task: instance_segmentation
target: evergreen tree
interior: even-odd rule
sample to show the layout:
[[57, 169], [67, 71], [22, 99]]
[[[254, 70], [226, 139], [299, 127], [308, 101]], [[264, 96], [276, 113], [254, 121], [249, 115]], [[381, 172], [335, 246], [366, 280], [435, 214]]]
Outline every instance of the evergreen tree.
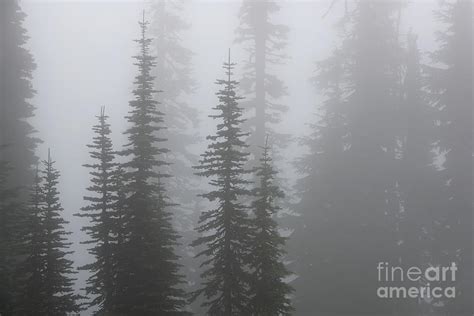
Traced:
[[0, 45], [1, 49], [0, 60], [0, 144], [0, 161], [3, 171], [1, 184], [3, 193], [0, 201], [2, 205], [0, 243], [1, 260], [0, 277], [0, 313], [5, 314], [13, 309], [18, 293], [22, 284], [21, 278], [16, 275], [15, 271], [25, 256], [24, 249], [21, 245], [24, 234], [28, 233], [24, 216], [26, 211], [25, 207], [28, 203], [28, 189], [33, 185], [34, 175], [32, 168], [37, 159], [34, 153], [38, 140], [33, 137], [34, 129], [27, 120], [33, 116], [34, 108], [30, 102], [34, 94], [31, 82], [33, 72], [35, 65], [32, 56], [26, 47], [28, 37], [23, 26], [25, 15], [22, 11], [17, 0], [0, 1]]
[[118, 231], [117, 225], [118, 221], [116, 187], [114, 181], [114, 174], [117, 163], [114, 162], [115, 154], [110, 136], [111, 132], [110, 125], [107, 121], [108, 117], [105, 113], [105, 108], [102, 108], [97, 124], [92, 128], [95, 133], [92, 144], [88, 145], [91, 150], [90, 154], [94, 162], [84, 166], [90, 169], [91, 181], [88, 191], [94, 194], [83, 197], [89, 204], [81, 209], [83, 212], [75, 215], [90, 218], [90, 224], [82, 229], [88, 233], [90, 239], [82, 243], [94, 245], [88, 251], [94, 256], [95, 261], [80, 268], [91, 271], [91, 275], [87, 282], [86, 293], [94, 298], [89, 302], [89, 306], [98, 306], [98, 314], [108, 314], [113, 311], [114, 305], [116, 256], [117, 244], [116, 240]]
[[472, 181], [472, 151], [472, 109], [473, 103], [472, 92], [473, 84], [472, 41], [473, 22], [472, 1], [467, 0], [445, 1], [437, 15], [445, 30], [437, 34], [439, 48], [432, 56], [433, 66], [429, 71], [429, 82], [432, 101], [438, 111], [439, 124], [438, 129], [440, 152], [444, 154], [445, 161], [440, 172], [441, 179], [444, 183], [443, 190], [438, 199], [439, 225], [435, 231], [436, 249], [435, 257], [438, 264], [449, 265], [454, 261], [458, 266], [456, 299], [445, 303], [444, 313], [451, 315], [462, 315], [472, 313], [472, 197], [473, 190]]
[[46, 300], [44, 289], [44, 285], [46, 281], [44, 277], [44, 270], [46, 266], [45, 257], [45, 242], [44, 227], [43, 223], [44, 217], [43, 211], [44, 207], [43, 180], [40, 173], [38, 165], [35, 178], [35, 183], [31, 191], [27, 225], [28, 231], [24, 239], [24, 244], [27, 249], [27, 257], [21, 265], [19, 271], [23, 276], [22, 285], [18, 303], [16, 307], [16, 312], [20, 314], [32, 315], [36, 314], [43, 315], [47, 313], [44, 304]]
[[[153, 71], [155, 75], [155, 87], [161, 90], [157, 97], [161, 110], [166, 117], [167, 128], [161, 132], [168, 140], [168, 146], [170, 150], [166, 155], [174, 162], [170, 166], [172, 177], [169, 181], [169, 193], [176, 197], [175, 191], [184, 202], [188, 203], [196, 195], [185, 189], [190, 187], [188, 178], [192, 173], [191, 167], [196, 160], [195, 155], [189, 150], [188, 146], [196, 142], [196, 137], [191, 134], [190, 127], [198, 125], [198, 114], [196, 109], [192, 107], [183, 100], [194, 91], [195, 83], [191, 76], [191, 62], [193, 54], [190, 50], [184, 47], [180, 38], [182, 33], [190, 27], [181, 16], [183, 12], [184, 0], [159, 0], [151, 3], [152, 15], [152, 22], [150, 26], [150, 32], [154, 38], [154, 50], [156, 57], [156, 65]], [[173, 179], [178, 183], [173, 183]]]
[[[54, 162], [48, 152], [48, 159], [43, 162], [44, 170], [42, 171], [44, 180], [42, 191], [44, 195], [44, 204], [41, 211], [42, 213], [41, 229], [43, 242], [43, 247], [44, 251], [42, 255], [44, 261], [42, 290], [44, 295], [44, 299], [42, 303], [44, 308], [44, 315], [65, 315], [72, 312], [78, 312], [80, 309], [76, 301], [80, 296], [73, 294], [73, 286], [74, 280], [71, 276], [74, 272], [72, 265], [72, 261], [66, 257], [73, 252], [68, 250], [71, 244], [66, 241], [68, 233], [64, 227], [68, 222], [63, 217], [63, 209], [59, 200], [58, 181], [60, 174], [54, 167]], [[35, 315], [41, 315], [41, 311], [37, 311]]]
[[168, 150], [162, 145], [167, 139], [157, 136], [164, 128], [163, 113], [157, 109], [159, 103], [153, 99], [155, 78], [152, 73], [156, 58], [150, 55], [151, 39], [147, 37], [148, 23], [143, 16], [143, 21], [139, 23], [141, 28], [141, 38], [137, 41], [141, 52], [135, 57], [139, 71], [135, 81], [134, 100], [130, 102], [131, 109], [127, 118], [131, 126], [126, 132], [129, 141], [123, 153], [130, 160], [124, 164], [125, 179], [128, 183], [127, 190], [127, 210], [123, 218], [124, 240], [119, 249], [119, 283], [124, 286], [119, 289], [117, 300], [120, 314], [158, 315], [185, 314], [182, 310], [185, 303], [184, 293], [179, 287], [183, 281], [179, 271], [178, 256], [174, 253], [178, 237], [172, 226], [168, 199], [161, 179], [170, 176], [161, 171], [166, 164], [162, 157]]
[[27, 120], [33, 116], [34, 106], [29, 102], [35, 93], [31, 85], [32, 73], [36, 67], [31, 54], [25, 47], [28, 39], [23, 23], [26, 16], [22, 11], [17, 0], [6, 0], [0, 2], [0, 46], [2, 50], [0, 57], [0, 72], [1, 76], [0, 85], [0, 144], [8, 146], [0, 152], [0, 160], [9, 162], [11, 170], [7, 180], [10, 187], [21, 187], [26, 190], [33, 184], [34, 174], [32, 167], [37, 161], [34, 153], [38, 140], [32, 136], [34, 129]]
[[400, 105], [400, 81], [399, 76], [401, 50], [398, 31], [400, 3], [396, 1], [376, 1], [364, 0], [353, 2], [343, 25], [341, 46], [323, 65], [316, 81], [324, 94], [323, 115], [316, 125], [315, 138], [310, 139], [310, 154], [301, 167], [307, 176], [299, 184], [305, 186], [298, 209], [301, 213], [301, 226], [296, 229], [292, 241], [298, 265], [296, 272], [299, 276], [295, 283], [297, 297], [295, 305], [298, 316], [317, 313], [328, 314], [390, 314], [397, 302], [379, 299], [374, 291], [378, 286], [377, 274], [374, 270], [378, 262], [397, 262], [397, 246], [396, 217], [399, 213], [399, 206], [389, 202], [396, 194], [396, 157], [398, 133], [397, 128], [398, 121], [393, 118]]
[[14, 275], [15, 267], [18, 262], [15, 256], [18, 252], [19, 245], [17, 236], [19, 220], [19, 212], [22, 206], [18, 202], [18, 189], [7, 187], [7, 180], [11, 169], [6, 161], [0, 161], [0, 314], [9, 315], [14, 309], [16, 289]]
[[245, 128], [251, 132], [248, 142], [252, 153], [255, 157], [259, 157], [258, 146], [264, 143], [266, 133], [276, 135], [277, 146], [283, 147], [286, 137], [272, 129], [272, 125], [279, 123], [281, 114], [287, 110], [286, 106], [279, 103], [279, 99], [287, 93], [285, 84], [273, 73], [274, 67], [283, 63], [286, 58], [284, 51], [289, 27], [281, 24], [277, 24], [272, 21], [272, 15], [280, 10], [279, 4], [272, 0], [255, 1], [251, 0], [243, 0], [239, 14], [240, 24], [237, 30], [236, 42], [243, 44], [249, 53], [248, 60], [244, 65], [244, 74], [241, 83], [241, 87], [248, 100], [241, 105], [249, 112]]
[[[300, 196], [300, 200], [295, 209], [301, 213], [300, 217], [295, 217], [293, 225], [295, 230], [289, 241], [290, 256], [295, 259], [293, 270], [298, 274], [298, 278], [291, 283], [295, 288], [294, 304], [296, 311], [296, 315], [305, 315], [312, 312], [322, 303], [328, 303], [324, 295], [325, 289], [332, 290], [330, 278], [319, 274], [328, 263], [323, 260], [330, 260], [341, 245], [322, 245], [322, 241], [330, 242], [320, 237], [335, 234], [334, 226], [330, 227], [326, 225], [331, 219], [331, 200], [337, 189], [336, 184], [344, 175], [340, 166], [344, 165], [344, 154], [348, 146], [346, 117], [347, 103], [343, 97], [344, 72], [347, 71], [347, 59], [342, 48], [336, 48], [329, 58], [317, 64], [318, 73], [313, 82], [317, 89], [324, 94], [325, 99], [314, 119], [316, 122], [311, 124], [312, 134], [301, 141], [309, 149], [309, 153], [297, 161], [296, 165], [301, 176], [294, 187]], [[315, 301], [313, 297], [324, 297], [321, 301]]]
[[274, 178], [277, 173], [272, 166], [272, 160], [270, 156], [268, 143], [263, 148], [263, 154], [260, 160], [261, 164], [257, 169], [257, 175], [260, 181], [259, 186], [255, 191], [256, 199], [252, 205], [255, 215], [252, 225], [250, 256], [250, 264], [252, 271], [250, 286], [252, 315], [266, 316], [277, 315], [291, 315], [292, 310], [291, 301], [288, 296], [292, 292], [292, 288], [283, 279], [291, 274], [281, 260], [285, 252], [283, 248], [284, 247], [286, 238], [282, 237], [278, 231], [278, 225], [274, 218], [273, 218], [281, 208], [276, 204], [276, 200], [284, 197], [284, 194], [274, 182]]
[[223, 87], [217, 93], [220, 102], [214, 109], [219, 113], [209, 116], [220, 121], [217, 126], [217, 134], [207, 137], [211, 142], [200, 160], [200, 165], [196, 167], [199, 175], [211, 178], [209, 183], [215, 189], [201, 196], [216, 204], [216, 208], [205, 211], [201, 214], [197, 231], [204, 234], [193, 242], [193, 246], [203, 246], [204, 250], [200, 251], [196, 256], [205, 258], [202, 264], [206, 269], [201, 275], [204, 280], [201, 288], [194, 293], [194, 299], [203, 294], [206, 299], [202, 306], [208, 308], [207, 315], [244, 315], [248, 313], [249, 296], [248, 289], [249, 273], [246, 267], [249, 242], [248, 238], [250, 231], [246, 207], [242, 205], [240, 199], [250, 193], [246, 187], [249, 182], [244, 176], [249, 173], [244, 167], [249, 155], [245, 151], [247, 147], [243, 139], [249, 134], [242, 132], [242, 109], [237, 105], [240, 98], [235, 91], [238, 83], [232, 79], [232, 71], [235, 65], [231, 62], [229, 53], [229, 61], [223, 64], [228, 78], [217, 80], [217, 84]]
[[195, 264], [189, 244], [196, 236], [194, 229], [196, 222], [197, 216], [193, 211], [195, 196], [200, 192], [198, 184], [193, 174], [192, 166], [197, 164], [198, 156], [191, 151], [191, 146], [199, 141], [194, 131], [198, 124], [198, 111], [187, 103], [186, 99], [194, 92], [196, 84], [192, 77], [192, 61], [193, 53], [183, 45], [182, 35], [191, 27], [184, 18], [185, 10], [185, 0], [158, 0], [151, 3], [151, 8], [152, 19], [150, 27], [150, 32], [154, 38], [153, 51], [157, 57], [153, 73], [155, 77], [155, 87], [162, 91], [157, 96], [157, 100], [160, 104], [160, 109], [166, 117], [166, 129], [161, 131], [161, 135], [167, 139], [167, 146], [169, 150], [166, 154], [166, 160], [174, 162], [167, 167], [167, 172], [173, 176], [163, 180], [169, 194], [178, 205], [174, 208], [176, 212], [174, 219], [175, 226], [181, 236], [181, 246], [177, 250], [181, 258], [188, 285], [197, 283], [199, 277], [194, 268]]

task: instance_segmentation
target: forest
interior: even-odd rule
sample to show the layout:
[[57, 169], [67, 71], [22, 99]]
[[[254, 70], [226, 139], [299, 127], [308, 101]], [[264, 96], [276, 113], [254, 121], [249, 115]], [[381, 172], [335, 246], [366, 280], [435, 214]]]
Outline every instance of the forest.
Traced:
[[0, 0], [0, 316], [50, 316], [83, 315], [125, 316], [158, 315], [265, 316], [473, 316], [473, 192], [473, 0]]

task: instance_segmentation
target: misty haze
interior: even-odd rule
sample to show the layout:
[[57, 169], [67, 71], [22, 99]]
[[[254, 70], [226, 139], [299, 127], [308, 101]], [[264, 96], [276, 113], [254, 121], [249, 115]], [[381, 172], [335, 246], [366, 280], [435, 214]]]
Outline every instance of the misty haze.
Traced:
[[0, 316], [105, 315], [109, 316], [174, 315], [249, 316], [473, 316], [473, 96], [473, 0], [0, 0]]

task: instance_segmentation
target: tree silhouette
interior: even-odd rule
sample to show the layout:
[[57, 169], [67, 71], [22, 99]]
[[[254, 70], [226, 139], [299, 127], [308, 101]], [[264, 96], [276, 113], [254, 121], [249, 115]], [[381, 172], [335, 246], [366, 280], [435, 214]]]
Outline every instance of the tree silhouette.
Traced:
[[192, 245], [205, 247], [196, 256], [205, 258], [202, 264], [207, 269], [200, 275], [203, 279], [202, 287], [194, 293], [194, 299], [204, 294], [205, 300], [202, 306], [208, 308], [208, 315], [242, 315], [248, 313], [249, 296], [248, 289], [249, 273], [246, 267], [248, 263], [249, 222], [246, 207], [241, 203], [240, 198], [251, 193], [246, 187], [249, 183], [244, 176], [250, 172], [243, 168], [249, 156], [245, 151], [247, 147], [243, 138], [249, 135], [241, 130], [242, 122], [242, 109], [238, 106], [238, 102], [241, 98], [236, 93], [237, 82], [232, 79], [232, 70], [236, 64], [230, 62], [230, 52], [229, 59], [223, 66], [226, 72], [227, 78], [217, 80], [217, 84], [222, 87], [217, 93], [219, 104], [213, 108], [218, 113], [209, 116], [219, 121], [216, 134], [207, 137], [210, 142], [207, 150], [201, 156], [200, 164], [195, 168], [199, 170], [198, 175], [210, 178], [209, 184], [215, 188], [211, 191], [200, 195], [216, 204], [216, 208], [205, 211], [201, 214], [197, 231], [203, 235], [194, 241]]
[[161, 172], [161, 167], [167, 165], [162, 156], [169, 151], [163, 145], [166, 139], [157, 135], [164, 129], [163, 113], [157, 109], [159, 103], [153, 99], [155, 78], [151, 75], [156, 58], [150, 55], [151, 39], [147, 37], [148, 24], [143, 14], [143, 20], [139, 22], [141, 30], [141, 38], [135, 41], [139, 44], [139, 54], [135, 57], [139, 72], [135, 79], [134, 101], [130, 101], [130, 111], [127, 117], [130, 126], [125, 133], [129, 137], [123, 153], [129, 159], [123, 166], [127, 183], [127, 208], [123, 220], [123, 244], [119, 247], [118, 280], [120, 286], [117, 299], [119, 313], [132, 314], [187, 314], [181, 309], [185, 306], [184, 292], [179, 288], [184, 281], [179, 272], [180, 266], [177, 262], [178, 256], [174, 253], [178, 237], [171, 223], [171, 214], [168, 209], [172, 204], [168, 201], [162, 180], [170, 175]]

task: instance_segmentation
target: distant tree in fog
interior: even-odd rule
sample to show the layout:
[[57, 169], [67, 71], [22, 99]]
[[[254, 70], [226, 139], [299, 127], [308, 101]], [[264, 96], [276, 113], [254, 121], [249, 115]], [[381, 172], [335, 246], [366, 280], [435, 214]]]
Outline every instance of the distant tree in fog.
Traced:
[[2, 31], [0, 39], [1, 54], [0, 59], [0, 72], [2, 76], [0, 83], [0, 145], [8, 145], [0, 153], [1, 160], [9, 161], [11, 170], [8, 180], [10, 186], [22, 186], [27, 189], [33, 183], [34, 175], [32, 167], [37, 160], [34, 152], [38, 141], [33, 135], [34, 129], [28, 121], [34, 114], [34, 107], [30, 102], [35, 93], [32, 87], [32, 73], [36, 67], [31, 53], [25, 48], [28, 38], [27, 33], [23, 25], [26, 16], [21, 9], [17, 0], [6, 0], [0, 2], [0, 27]]
[[291, 274], [282, 261], [286, 239], [280, 235], [275, 217], [280, 209], [278, 205], [278, 200], [284, 198], [284, 193], [275, 183], [275, 175], [277, 174], [272, 165], [273, 164], [268, 143], [262, 149], [263, 153], [260, 159], [260, 164], [256, 171], [259, 183], [254, 193], [256, 199], [253, 203], [252, 208], [254, 215], [251, 221], [250, 244], [250, 258], [251, 276], [250, 280], [251, 310], [252, 315], [260, 316], [283, 315], [291, 315], [293, 310], [289, 296], [294, 289], [283, 280]]
[[399, 302], [381, 302], [372, 290], [378, 286], [374, 267], [379, 260], [396, 262], [398, 256], [396, 249], [398, 238], [396, 227], [399, 205], [390, 201], [396, 198], [397, 145], [399, 121], [395, 116], [400, 106], [400, 82], [399, 73], [402, 48], [399, 42], [399, 20], [401, 3], [397, 1], [354, 1], [347, 12], [340, 30], [341, 42], [328, 59], [320, 63], [316, 83], [324, 97], [320, 113], [321, 117], [314, 122], [314, 135], [308, 139], [310, 154], [301, 161], [300, 169], [305, 176], [299, 183], [301, 200], [296, 209], [301, 212], [300, 223], [290, 241], [296, 261], [296, 273], [300, 276], [293, 282], [296, 290], [295, 307], [299, 315], [320, 313], [347, 314], [389, 313]]
[[210, 178], [209, 183], [214, 189], [201, 195], [212, 203], [216, 207], [202, 212], [197, 230], [202, 236], [195, 240], [193, 244], [200, 251], [196, 256], [205, 258], [202, 264], [206, 269], [201, 275], [203, 280], [201, 288], [194, 293], [194, 299], [203, 294], [205, 300], [202, 306], [208, 308], [207, 315], [249, 315], [249, 297], [248, 284], [250, 275], [247, 267], [248, 263], [249, 236], [250, 230], [247, 209], [241, 202], [241, 198], [250, 194], [247, 188], [248, 182], [244, 176], [249, 173], [244, 167], [248, 159], [247, 146], [244, 139], [249, 134], [242, 132], [242, 110], [238, 105], [238, 101], [242, 98], [236, 95], [237, 82], [231, 78], [235, 64], [231, 63], [229, 54], [229, 60], [223, 65], [227, 78], [217, 80], [217, 84], [222, 87], [218, 92], [219, 104], [213, 108], [217, 112], [209, 117], [218, 120], [216, 134], [206, 137], [210, 142], [197, 167], [198, 175]]
[[18, 203], [18, 188], [8, 188], [8, 179], [11, 169], [6, 161], [0, 161], [0, 314], [10, 314], [15, 308], [15, 303], [16, 299], [15, 295], [17, 288], [14, 287], [15, 281], [14, 274], [18, 259], [14, 256], [18, 254], [18, 248], [20, 239], [18, 235], [18, 227], [21, 226], [21, 216], [23, 207], [22, 203]]
[[87, 245], [92, 245], [88, 252], [95, 258], [93, 262], [79, 268], [91, 272], [85, 289], [87, 295], [93, 295], [88, 305], [98, 307], [98, 313], [105, 314], [114, 312], [115, 305], [116, 283], [117, 238], [118, 234], [121, 214], [118, 213], [117, 204], [118, 198], [116, 192], [119, 189], [114, 182], [116, 169], [118, 164], [115, 160], [115, 153], [110, 136], [111, 132], [104, 106], [97, 117], [98, 123], [92, 127], [95, 135], [91, 144], [86, 146], [90, 149], [90, 156], [93, 161], [83, 166], [90, 168], [91, 184], [87, 189], [90, 193], [83, 199], [88, 202], [76, 216], [89, 218], [89, 223], [81, 229], [89, 234], [89, 240], [82, 242]]
[[254, 163], [258, 163], [259, 152], [257, 147], [263, 144], [267, 133], [275, 135], [276, 144], [280, 147], [284, 145], [286, 137], [280, 133], [273, 126], [281, 121], [281, 114], [287, 110], [286, 106], [279, 103], [281, 98], [287, 93], [285, 84], [278, 76], [275, 71], [275, 67], [283, 63], [286, 58], [284, 51], [288, 32], [288, 26], [274, 23], [272, 17], [279, 11], [280, 7], [276, 1], [270, 0], [257, 1], [249, 0], [243, 0], [239, 14], [240, 24], [236, 32], [236, 42], [242, 44], [248, 53], [248, 60], [244, 62], [243, 75], [240, 87], [247, 99], [241, 103], [247, 113], [243, 116], [247, 119], [243, 128], [251, 132], [248, 142], [252, 153], [257, 159]]
[[436, 135], [439, 135], [439, 148], [445, 157], [441, 172], [441, 180], [444, 184], [442, 193], [438, 196], [436, 209], [441, 217], [435, 235], [437, 250], [435, 257], [437, 263], [444, 265], [456, 261], [460, 273], [457, 280], [463, 280], [458, 286], [460, 294], [456, 295], [456, 299], [446, 304], [445, 312], [456, 314], [472, 313], [472, 250], [472, 202], [473, 186], [472, 182], [473, 158], [473, 135], [472, 122], [473, 100], [472, 94], [473, 86], [473, 20], [472, 1], [466, 0], [444, 1], [436, 15], [441, 25], [441, 29], [437, 34], [439, 48], [431, 55], [433, 66], [428, 70], [429, 78], [430, 97], [433, 104], [438, 111], [439, 124]]
[[180, 266], [177, 261], [179, 257], [174, 253], [178, 237], [172, 225], [172, 214], [169, 209], [172, 204], [168, 201], [163, 183], [164, 179], [169, 176], [161, 170], [167, 163], [163, 159], [168, 150], [163, 146], [166, 140], [160, 133], [165, 127], [163, 113], [158, 109], [159, 103], [152, 97], [156, 92], [154, 85], [155, 78], [151, 75], [157, 59], [149, 54], [152, 41], [148, 36], [148, 22], [144, 19], [140, 23], [141, 37], [136, 41], [139, 45], [139, 54], [135, 57], [139, 72], [135, 79], [134, 100], [130, 101], [130, 110], [127, 119], [130, 126], [124, 134], [129, 137], [122, 154], [129, 159], [123, 165], [124, 177], [127, 182], [127, 192], [126, 211], [123, 218], [123, 241], [119, 249], [118, 272], [117, 281], [119, 285], [117, 296], [118, 313], [134, 315], [155, 314], [188, 314], [181, 311], [185, 304], [184, 291], [179, 288], [183, 282], [183, 278], [179, 273]]
[[24, 257], [24, 248], [17, 246], [22, 243], [21, 237], [27, 228], [23, 226], [26, 222], [22, 220], [25, 210], [24, 206], [28, 204], [28, 189], [33, 185], [34, 175], [32, 167], [37, 161], [34, 151], [39, 140], [33, 137], [34, 129], [29, 122], [34, 113], [34, 106], [30, 103], [35, 92], [32, 87], [32, 73], [36, 66], [29, 50], [25, 48], [28, 38], [23, 23], [26, 16], [21, 9], [17, 0], [0, 1], [0, 115], [0, 163], [3, 169], [2, 178], [3, 194], [0, 201], [3, 205], [1, 217], [0, 250], [3, 254], [0, 260], [0, 313], [5, 314], [14, 306], [21, 283], [21, 278], [17, 278], [16, 270]]
[[[398, 121], [398, 135], [396, 152], [398, 169], [393, 176], [397, 183], [396, 192], [398, 196], [391, 202], [399, 205], [400, 211], [396, 216], [397, 236], [398, 243], [394, 251], [400, 257], [399, 262], [406, 266], [414, 266], [427, 267], [433, 263], [432, 255], [436, 242], [433, 235], [434, 227], [439, 214], [435, 211], [437, 207], [437, 197], [441, 186], [437, 168], [434, 163], [435, 126], [436, 112], [427, 100], [427, 91], [423, 88], [426, 84], [426, 77], [422, 70], [421, 55], [417, 42], [417, 36], [410, 30], [406, 37], [406, 47], [401, 57], [401, 68], [400, 107], [393, 119]], [[414, 301], [405, 305], [409, 310], [406, 314], [428, 314], [432, 312], [432, 304]]]
[[194, 200], [199, 191], [199, 186], [193, 173], [192, 166], [197, 163], [198, 157], [190, 150], [191, 146], [199, 141], [195, 129], [198, 124], [198, 111], [185, 101], [193, 94], [196, 84], [192, 76], [192, 62], [193, 52], [184, 46], [182, 37], [190, 27], [184, 16], [186, 1], [182, 0], [153, 0], [150, 7], [151, 15], [150, 34], [154, 39], [151, 51], [157, 56], [156, 65], [153, 71], [155, 78], [155, 87], [162, 91], [156, 96], [166, 121], [166, 129], [161, 131], [161, 135], [168, 139], [167, 144], [169, 151], [166, 155], [166, 160], [172, 163], [167, 166], [169, 173], [173, 176], [163, 180], [169, 194], [178, 205], [174, 208], [176, 212], [174, 223], [182, 238], [180, 242], [182, 246], [178, 248], [178, 253], [181, 257], [188, 284], [197, 283], [197, 277], [189, 244], [195, 237], [194, 227], [197, 221], [197, 215], [193, 210], [195, 201]]

